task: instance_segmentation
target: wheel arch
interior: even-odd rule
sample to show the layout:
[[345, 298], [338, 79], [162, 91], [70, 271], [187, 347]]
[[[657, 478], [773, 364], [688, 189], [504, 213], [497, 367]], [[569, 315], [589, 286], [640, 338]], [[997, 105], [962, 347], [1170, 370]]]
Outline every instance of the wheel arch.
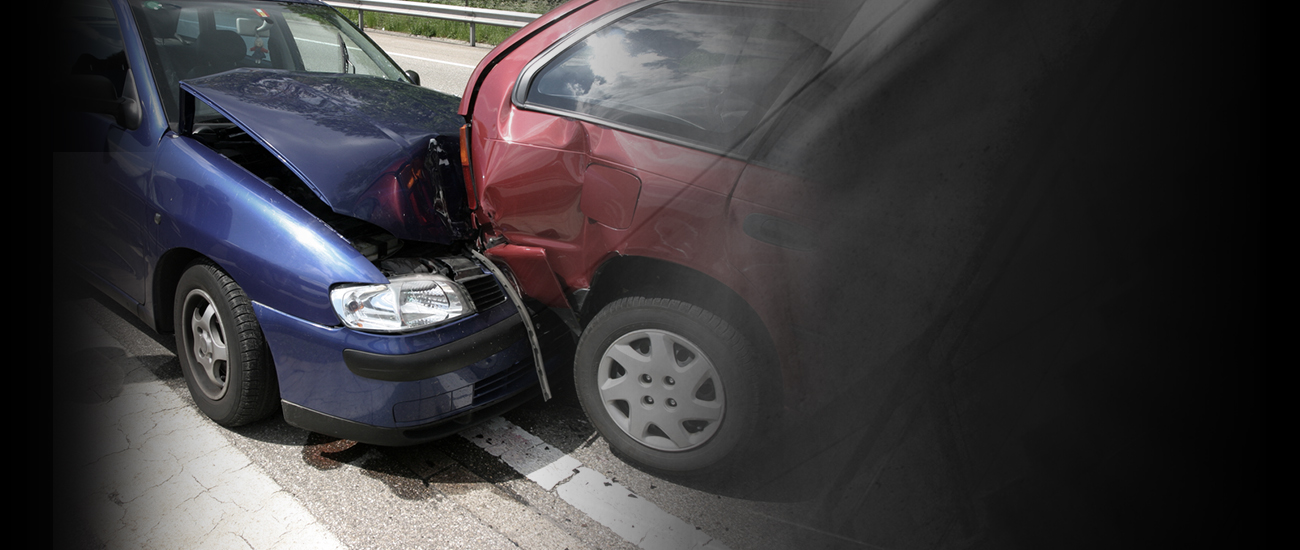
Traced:
[[270, 416], [280, 406], [278, 373], [252, 303], [242, 288], [222, 266], [205, 256], [196, 253], [177, 255], [191, 259], [183, 264], [177, 262], [180, 275], [172, 285], [174, 295], [184, 295], [183, 302], [171, 300], [175, 314], [170, 315], [186, 327], [176, 337], [177, 356], [190, 393], [200, 410], [218, 424], [231, 427], [244, 425]]
[[151, 311], [155, 331], [161, 333], [174, 333], [173, 312], [175, 297], [175, 290], [180, 278], [188, 266], [196, 260], [203, 258], [216, 262], [196, 251], [186, 248], [178, 248], [169, 250], [159, 257], [154, 272], [152, 291], [153, 297]]

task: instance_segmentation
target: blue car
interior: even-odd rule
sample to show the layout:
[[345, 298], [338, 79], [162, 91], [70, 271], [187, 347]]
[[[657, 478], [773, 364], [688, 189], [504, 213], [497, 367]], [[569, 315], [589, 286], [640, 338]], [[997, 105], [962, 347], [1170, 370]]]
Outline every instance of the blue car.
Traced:
[[197, 406], [220, 425], [239, 426], [282, 410], [287, 423], [324, 434], [383, 445], [406, 445], [442, 437], [516, 406], [546, 389], [545, 370], [561, 363], [572, 343], [569, 329], [545, 308], [521, 298], [508, 271], [492, 264], [466, 207], [465, 181], [460, 162], [458, 99], [419, 87], [417, 74], [404, 72], [338, 12], [317, 1], [70, 0], [61, 5], [54, 71], [60, 132], [54, 141], [54, 195], [58, 246], [94, 284], [160, 332], [175, 331], [180, 367]]

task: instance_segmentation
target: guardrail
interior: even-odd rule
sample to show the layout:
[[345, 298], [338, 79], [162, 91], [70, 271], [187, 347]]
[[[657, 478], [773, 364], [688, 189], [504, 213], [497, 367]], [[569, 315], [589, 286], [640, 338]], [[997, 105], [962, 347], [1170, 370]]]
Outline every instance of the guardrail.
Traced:
[[439, 4], [393, 0], [326, 0], [327, 4], [337, 8], [345, 8], [358, 10], [358, 26], [364, 30], [364, 11], [370, 11], [424, 17], [466, 22], [470, 24], [470, 46], [476, 45], [476, 24], [521, 28], [541, 15], [537, 14]]

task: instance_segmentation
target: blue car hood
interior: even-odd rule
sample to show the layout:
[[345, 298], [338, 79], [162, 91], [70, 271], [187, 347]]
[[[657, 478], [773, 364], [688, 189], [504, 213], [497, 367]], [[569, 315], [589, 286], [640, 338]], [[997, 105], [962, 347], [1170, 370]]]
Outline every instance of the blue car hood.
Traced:
[[[471, 236], [463, 177], [459, 163], [459, 128], [464, 121], [456, 114], [458, 98], [413, 85], [365, 75], [314, 74], [258, 69], [241, 69], [181, 82], [182, 89], [217, 110], [278, 157], [335, 212], [373, 223], [403, 239], [447, 243]], [[187, 123], [182, 121], [182, 132], [188, 132]]]

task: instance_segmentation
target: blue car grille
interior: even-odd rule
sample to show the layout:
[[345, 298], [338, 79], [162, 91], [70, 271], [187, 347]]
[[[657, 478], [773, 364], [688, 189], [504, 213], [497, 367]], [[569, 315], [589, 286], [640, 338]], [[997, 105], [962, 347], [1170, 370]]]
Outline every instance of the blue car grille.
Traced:
[[[520, 383], [529, 384], [535, 383], [537, 378], [532, 357], [526, 357], [505, 370], [482, 379], [475, 384], [473, 402], [477, 405], [508, 395], [520, 388]], [[561, 354], [572, 353], [567, 349], [572, 346], [572, 341], [568, 336], [568, 328], [555, 314], [543, 309], [538, 313], [534, 313], [533, 320], [542, 349]]]
[[478, 404], [485, 403], [506, 395], [519, 388], [520, 382], [526, 379], [535, 379], [536, 375], [531, 357], [518, 362], [507, 369], [487, 377], [477, 382], [474, 387], [473, 403]]
[[507, 300], [506, 294], [493, 275], [484, 275], [458, 281], [466, 288], [477, 310], [483, 311]]

